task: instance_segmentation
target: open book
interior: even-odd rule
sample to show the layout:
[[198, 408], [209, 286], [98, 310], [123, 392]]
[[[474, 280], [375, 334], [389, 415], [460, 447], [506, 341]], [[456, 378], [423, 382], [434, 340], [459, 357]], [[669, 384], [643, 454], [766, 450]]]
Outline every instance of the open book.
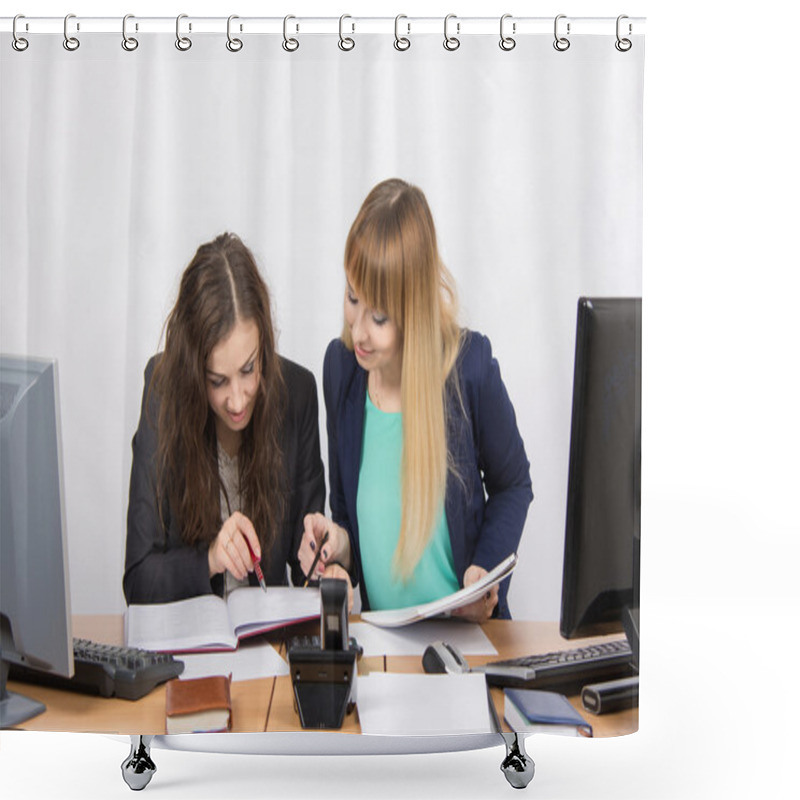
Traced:
[[184, 652], [207, 650], [235, 650], [240, 639], [320, 616], [320, 589], [277, 586], [270, 586], [266, 593], [259, 587], [244, 587], [233, 590], [226, 600], [213, 594], [204, 595], [164, 604], [130, 605], [125, 612], [125, 641], [127, 646], [159, 651]]
[[511, 554], [481, 579], [472, 584], [438, 600], [424, 604], [405, 608], [363, 612], [361, 616], [363, 621], [382, 627], [399, 627], [442, 614], [466, 605], [480, 598], [487, 590], [507, 577], [513, 570], [517, 562], [517, 554]]

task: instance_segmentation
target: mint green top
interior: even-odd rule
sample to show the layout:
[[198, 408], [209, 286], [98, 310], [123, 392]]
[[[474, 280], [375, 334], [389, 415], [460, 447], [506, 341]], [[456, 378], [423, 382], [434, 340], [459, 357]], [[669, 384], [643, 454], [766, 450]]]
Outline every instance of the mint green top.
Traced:
[[408, 583], [392, 575], [392, 561], [399, 537], [401, 507], [402, 413], [385, 413], [374, 406], [367, 392], [363, 440], [357, 497], [357, 510], [363, 578], [372, 610], [400, 608], [415, 605], [438, 599], [460, 589], [455, 569], [447, 522], [443, 504], [433, 535]]

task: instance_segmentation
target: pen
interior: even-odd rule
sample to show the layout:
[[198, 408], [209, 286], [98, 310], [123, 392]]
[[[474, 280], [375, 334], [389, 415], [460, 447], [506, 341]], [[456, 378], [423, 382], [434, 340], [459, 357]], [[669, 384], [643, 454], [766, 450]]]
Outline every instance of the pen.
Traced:
[[247, 545], [259, 583], [264, 592], [266, 592], [267, 588], [263, 574], [260, 565], [260, 561], [256, 559], [255, 555], [249, 541], [245, 538]]
[[328, 540], [329, 534], [326, 530], [317, 549], [317, 552], [313, 561], [303, 588], [307, 587], [310, 580], [319, 562], [321, 556], [322, 548]]

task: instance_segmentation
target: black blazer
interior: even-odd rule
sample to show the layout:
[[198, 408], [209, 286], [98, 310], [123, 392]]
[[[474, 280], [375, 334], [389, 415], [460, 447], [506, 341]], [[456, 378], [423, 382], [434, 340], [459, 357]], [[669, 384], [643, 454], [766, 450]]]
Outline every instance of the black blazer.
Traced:
[[[467, 566], [474, 564], [490, 570], [517, 549], [532, 498], [530, 466], [516, 421], [515, 412], [502, 380], [498, 363], [493, 356], [489, 340], [481, 334], [466, 330], [456, 364], [464, 409], [452, 390], [448, 397], [450, 428], [448, 432], [448, 443], [460, 480], [449, 474], [447, 478], [445, 508], [457, 578], [461, 582]], [[363, 434], [367, 373], [359, 366], [353, 353], [338, 338], [328, 345], [323, 368], [323, 384], [327, 413], [331, 513], [334, 521], [348, 531], [354, 560], [352, 578], [361, 584], [362, 608], [369, 609], [368, 589], [360, 579], [361, 561], [356, 505]], [[495, 617], [510, 618], [507, 599], [510, 577], [501, 582]]]
[[[159, 516], [156, 497], [156, 469], [157, 433], [153, 425], [159, 416], [157, 402], [148, 392], [157, 355], [147, 364], [139, 425], [132, 442], [133, 455], [128, 505], [126, 554], [123, 590], [128, 604], [162, 603], [214, 592], [221, 596], [224, 590], [224, 574], [208, 579], [208, 545], [190, 546], [182, 541], [178, 524], [164, 500], [165, 529]], [[262, 567], [267, 585], [287, 584], [286, 565], [290, 567], [293, 583], [298, 584], [305, 580], [297, 559], [305, 514], [323, 510], [325, 499], [324, 471], [320, 455], [317, 390], [312, 372], [282, 357], [281, 362], [288, 400], [281, 437], [281, 444], [289, 489], [282, 523], [271, 553], [262, 553]], [[250, 583], [257, 585], [254, 573], [250, 573]]]

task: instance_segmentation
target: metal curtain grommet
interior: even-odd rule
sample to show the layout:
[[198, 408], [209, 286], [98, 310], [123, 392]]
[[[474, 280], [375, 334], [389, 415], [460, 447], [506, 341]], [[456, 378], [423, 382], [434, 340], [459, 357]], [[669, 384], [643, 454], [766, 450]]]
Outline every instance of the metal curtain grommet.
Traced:
[[[188, 14], [179, 14], [176, 19], [176, 40], [175, 45], [177, 49], [184, 52], [190, 49], [192, 45], [192, 40], [188, 37], [181, 35], [180, 26], [181, 20], [188, 18]], [[189, 28], [191, 32], [191, 24]]]
[[227, 31], [226, 29], [227, 37], [226, 48], [231, 52], [238, 52], [243, 48], [243, 43], [241, 39], [231, 37], [231, 25], [232, 21], [240, 18], [236, 15], [232, 15], [228, 17], [227, 24]]
[[20, 37], [17, 31], [17, 24], [19, 19], [25, 19], [24, 15], [19, 14], [13, 18], [12, 31], [12, 48], [18, 52], [23, 52], [28, 48], [29, 44], [28, 40], [22, 37]]
[[[355, 42], [353, 38], [349, 37], [344, 37], [343, 32], [343, 24], [345, 19], [352, 19], [351, 15], [345, 14], [339, 18], [339, 38], [338, 47], [345, 52], [353, 50], [355, 46]], [[353, 34], [355, 31], [355, 24], [351, 22]]]
[[[460, 41], [457, 37], [449, 36], [448, 27], [449, 29], [449, 21], [456, 18], [456, 14], [449, 14], [445, 17], [444, 24], [444, 39], [443, 44], [444, 48], [451, 52], [457, 50], [460, 46]], [[460, 33], [460, 23], [456, 23], [456, 32]]]
[[288, 37], [288, 24], [289, 20], [297, 19], [292, 15], [288, 15], [284, 18], [283, 27], [283, 37], [282, 48], [288, 52], [295, 52], [299, 47], [299, 43], [298, 39]]
[[[571, 42], [565, 37], [559, 36], [559, 20], [568, 18], [564, 14], [560, 14], [555, 17], [554, 26], [554, 34], [555, 40], [553, 45], [556, 50], [563, 52], [569, 49]], [[570, 24], [568, 21], [566, 28], [567, 36], [570, 32]]]
[[[400, 14], [395, 19], [394, 33], [395, 37], [394, 46], [398, 51], [405, 51], [409, 49], [411, 45], [411, 40], [407, 37], [400, 37], [399, 32], [399, 21], [402, 19], [407, 19], [407, 16]], [[410, 34], [410, 23], [407, 23], [407, 33]]]
[[[620, 15], [616, 21], [616, 37], [615, 48], [621, 52], [626, 52], [630, 50], [632, 46], [631, 40], [627, 38], [622, 38], [620, 34], [621, 22], [624, 19], [628, 19], [628, 15]], [[629, 22], [628, 29], [629, 36], [632, 32], [632, 26]]]
[[132, 14], [128, 14], [123, 17], [122, 28], [122, 42], [121, 44], [122, 48], [129, 52], [136, 50], [139, 46], [139, 42], [136, 38], [128, 36], [127, 31], [127, 21], [134, 18]]
[[[500, 20], [500, 39], [499, 46], [502, 50], [507, 51], [513, 50], [516, 45], [516, 40], [510, 36], [506, 36], [504, 30], [505, 20], [513, 18], [511, 14], [504, 14]], [[516, 24], [513, 23], [512, 28], [512, 32], [516, 33]]]
[[70, 19], [73, 19], [77, 16], [74, 14], [66, 14], [64, 21], [64, 39], [63, 46], [67, 51], [76, 51], [80, 45], [80, 41], [75, 37], [70, 36], [68, 30], [68, 24]]

